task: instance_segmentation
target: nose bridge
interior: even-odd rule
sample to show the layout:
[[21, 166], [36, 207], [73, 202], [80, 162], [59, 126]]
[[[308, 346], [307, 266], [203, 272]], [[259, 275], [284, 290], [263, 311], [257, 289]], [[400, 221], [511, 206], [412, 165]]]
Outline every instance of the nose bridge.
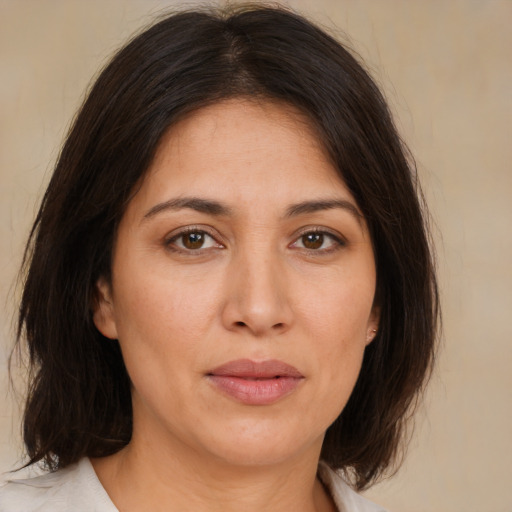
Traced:
[[250, 331], [256, 335], [285, 330], [291, 323], [292, 318], [289, 300], [285, 265], [282, 257], [271, 241], [261, 240], [257, 243], [239, 248], [232, 260], [232, 268], [230, 272], [230, 281], [225, 311], [225, 321], [230, 328], [242, 328]]

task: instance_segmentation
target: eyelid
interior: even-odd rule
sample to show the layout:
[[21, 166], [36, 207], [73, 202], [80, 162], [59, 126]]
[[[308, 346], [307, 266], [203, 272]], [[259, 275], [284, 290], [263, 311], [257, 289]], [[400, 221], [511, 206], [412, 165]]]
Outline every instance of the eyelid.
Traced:
[[346, 246], [348, 242], [343, 235], [338, 232], [323, 226], [305, 226], [298, 231], [294, 236], [292, 243], [290, 245], [293, 249], [293, 245], [296, 244], [299, 239], [305, 235], [312, 233], [326, 235], [335, 241], [336, 243], [334, 248], [322, 249], [295, 248], [298, 249], [308, 251], [309, 253], [321, 255], [335, 251]]
[[[213, 233], [213, 229], [208, 226], [200, 225], [189, 225], [175, 229], [164, 237], [164, 243], [167, 248], [175, 252], [179, 252], [194, 255], [199, 255], [208, 250], [225, 248], [225, 244], [218, 239], [222, 238], [217, 233]], [[195, 250], [179, 247], [173, 244], [173, 242], [182, 236], [191, 233], [204, 233], [215, 241], [217, 247], [201, 248]]]
[[338, 241], [343, 244], [347, 244], [348, 243], [345, 237], [340, 233], [336, 230], [323, 226], [313, 225], [309, 225], [311, 226], [306, 226], [298, 230], [294, 236], [294, 240], [309, 233], [315, 233], [326, 234], [332, 237]]

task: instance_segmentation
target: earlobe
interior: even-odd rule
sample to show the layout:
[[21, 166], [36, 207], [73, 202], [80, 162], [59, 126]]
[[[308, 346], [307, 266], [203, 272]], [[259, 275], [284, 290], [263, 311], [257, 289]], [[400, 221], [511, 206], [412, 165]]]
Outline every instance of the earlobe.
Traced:
[[374, 305], [371, 313], [367, 328], [367, 332], [366, 343], [368, 345], [374, 340], [377, 335], [379, 327], [380, 321], [380, 308]]
[[116, 325], [110, 284], [102, 277], [96, 282], [96, 291], [93, 306], [93, 321], [97, 329], [106, 337], [112, 339], [116, 339], [118, 338]]
[[368, 345], [373, 341], [377, 334], [378, 330], [375, 328], [371, 329], [369, 329], [367, 333], [366, 344]]

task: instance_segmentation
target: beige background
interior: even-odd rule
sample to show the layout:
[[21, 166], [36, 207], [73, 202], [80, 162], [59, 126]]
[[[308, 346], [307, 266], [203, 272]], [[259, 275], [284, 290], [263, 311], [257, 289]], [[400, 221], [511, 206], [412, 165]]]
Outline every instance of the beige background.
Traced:
[[[396, 512], [512, 512], [512, 355], [512, 201], [512, 129], [512, 0], [291, 0], [287, 2], [329, 27], [337, 26], [346, 32], [385, 90], [398, 119], [398, 125], [413, 150], [436, 223], [444, 316], [444, 331], [438, 367], [417, 424], [407, 460], [396, 477], [373, 488], [367, 495]], [[29, 227], [67, 127], [91, 78], [115, 48], [172, 2], [150, 0], [0, 0], [0, 383], [0, 472], [11, 468], [20, 454], [18, 415], [7, 393], [6, 357], [12, 344], [11, 320], [16, 300], [13, 282]]]

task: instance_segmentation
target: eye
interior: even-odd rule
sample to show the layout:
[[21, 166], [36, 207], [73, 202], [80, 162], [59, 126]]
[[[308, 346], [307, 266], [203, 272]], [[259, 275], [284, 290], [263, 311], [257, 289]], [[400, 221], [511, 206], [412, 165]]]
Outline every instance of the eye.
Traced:
[[323, 231], [312, 230], [303, 233], [291, 246], [291, 247], [299, 249], [305, 249], [309, 251], [324, 252], [331, 252], [345, 245], [343, 240], [333, 234]]
[[205, 230], [195, 229], [188, 229], [173, 236], [166, 241], [166, 244], [169, 248], [180, 251], [191, 252], [213, 248], [219, 248], [224, 247], [209, 234]]

